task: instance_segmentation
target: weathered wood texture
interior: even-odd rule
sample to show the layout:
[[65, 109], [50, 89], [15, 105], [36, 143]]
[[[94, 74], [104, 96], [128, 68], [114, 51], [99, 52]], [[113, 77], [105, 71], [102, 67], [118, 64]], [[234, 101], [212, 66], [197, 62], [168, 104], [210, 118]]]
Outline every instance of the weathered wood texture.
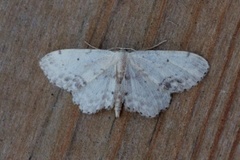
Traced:
[[[179, 1], [173, 0], [81, 0], [77, 1], [57, 0], [48, 1], [28, 0], [0, 0], [0, 125], [0, 159], [118, 159], [231, 159], [239, 159], [240, 155], [240, 20], [240, 0], [235, 0], [183, 0]], [[86, 115], [81, 113], [76, 105], [72, 103], [70, 94], [50, 84], [39, 67], [38, 60], [50, 51], [66, 48], [87, 48], [84, 41], [103, 49], [115, 47], [128, 47], [139, 49], [150, 47], [163, 40], [169, 40], [156, 49], [175, 50], [187, 50], [200, 54], [208, 60], [211, 66], [209, 73], [201, 83], [187, 92], [174, 95], [169, 109], [153, 119], [142, 117], [136, 113], [130, 113], [123, 111], [120, 118], [116, 119], [113, 111], [103, 111], [94, 115]]]

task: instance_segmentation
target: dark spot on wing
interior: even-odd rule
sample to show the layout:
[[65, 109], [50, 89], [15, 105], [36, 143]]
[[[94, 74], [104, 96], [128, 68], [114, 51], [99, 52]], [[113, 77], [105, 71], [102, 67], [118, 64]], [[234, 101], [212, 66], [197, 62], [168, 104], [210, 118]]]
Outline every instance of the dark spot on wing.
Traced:
[[182, 80], [178, 79], [175, 79], [176, 82], [181, 83], [182, 83]]
[[128, 80], [130, 79], [130, 76], [125, 74], [125, 79]]
[[169, 59], [167, 59], [167, 62], [169, 62]]
[[64, 81], [69, 81], [70, 79], [70, 77], [66, 77], [65, 76]]
[[[175, 78], [169, 77], [167, 78], [166, 78], [158, 85], [161, 86], [166, 90], [176, 91], [183, 90], [184, 86], [184, 83], [182, 79]], [[187, 82], [187, 79], [186, 80]]]
[[167, 81], [164, 85], [164, 89], [169, 90], [171, 88], [171, 84], [168, 82]]

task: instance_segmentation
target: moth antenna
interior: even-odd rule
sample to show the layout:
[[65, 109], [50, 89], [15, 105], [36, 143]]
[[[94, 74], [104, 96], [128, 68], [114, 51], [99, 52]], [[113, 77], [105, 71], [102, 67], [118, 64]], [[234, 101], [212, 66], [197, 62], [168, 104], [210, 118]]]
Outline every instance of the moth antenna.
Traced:
[[83, 42], [88, 45], [90, 47], [94, 49], [100, 49], [90, 44], [86, 41]]
[[143, 49], [144, 50], [150, 50], [155, 48], [168, 41], [166, 40], [164, 40], [159, 43], [149, 48]]

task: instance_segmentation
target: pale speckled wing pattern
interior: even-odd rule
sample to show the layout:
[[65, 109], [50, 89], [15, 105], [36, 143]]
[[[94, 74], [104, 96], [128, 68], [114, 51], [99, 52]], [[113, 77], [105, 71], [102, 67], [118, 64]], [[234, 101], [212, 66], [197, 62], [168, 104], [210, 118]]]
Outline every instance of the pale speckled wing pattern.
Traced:
[[116, 65], [118, 58], [115, 53], [107, 50], [75, 49], [65, 49], [63, 50], [53, 51], [42, 58], [40, 62], [40, 66], [49, 80], [57, 86], [66, 90], [72, 93], [73, 97], [73, 102], [79, 105], [80, 110], [81, 110], [85, 113], [95, 113], [99, 110], [104, 108], [109, 109], [113, 107], [114, 98], [113, 94], [115, 87], [116, 82], [114, 77], [116, 73]]
[[137, 112], [145, 116], [149, 117], [153, 117], [157, 115], [160, 111], [168, 107], [171, 99], [171, 93], [180, 92], [190, 88], [198, 83], [204, 76], [208, 72], [209, 66], [205, 59], [195, 54], [183, 51], [137, 51], [128, 54], [128, 59], [125, 77], [123, 81], [123, 93], [125, 94], [124, 103], [125, 108], [130, 111]]
[[129, 111], [133, 112], [137, 112], [141, 114], [148, 117], [153, 117], [160, 113], [159, 112], [167, 107], [168, 107], [171, 98], [169, 92], [166, 91], [162, 89], [155, 83], [148, 78], [150, 78], [147, 73], [142, 72], [140, 68], [134, 63], [129, 60], [129, 63], [127, 63], [126, 72], [123, 82], [122, 88], [124, 95], [124, 108]]
[[114, 65], [115, 65], [118, 60], [113, 52], [107, 50], [77, 49], [66, 49], [54, 51], [44, 56], [40, 61], [40, 66], [52, 84], [53, 83], [59, 87], [67, 90], [68, 91], [77, 91], [88, 83], [92, 81], [97, 77], [102, 74], [105, 70]]
[[72, 92], [73, 97], [73, 101], [74, 103], [79, 105], [80, 110], [84, 113], [91, 114], [95, 113], [102, 109], [109, 109], [113, 108], [114, 104], [114, 94], [116, 86], [116, 81], [115, 77], [116, 71], [116, 65], [113, 65], [105, 70], [105, 71], [93, 80], [91, 82], [87, 83], [87, 86], [83, 87], [80, 89]]
[[138, 66], [139, 70], [145, 74], [147, 74], [150, 80], [162, 87], [163, 89], [167, 90], [172, 93], [181, 92], [190, 88], [198, 83], [206, 74], [208, 72], [209, 66], [207, 61], [199, 55], [184, 51], [137, 51], [129, 54], [131, 61], [134, 65]]
[[[136, 51], [128, 53], [124, 51], [113, 52], [108, 50], [76, 49], [65, 49], [52, 52], [43, 57], [40, 62], [40, 66], [50, 81], [59, 87], [71, 92], [73, 96], [73, 102], [79, 105], [79, 108], [85, 113], [92, 114], [104, 108], [109, 109], [115, 105], [117, 96], [115, 94], [120, 92], [121, 99], [125, 109], [134, 112], [138, 112], [142, 115], [149, 117], [154, 117], [159, 114], [160, 111], [168, 107], [171, 99], [171, 93], [180, 92], [190, 88], [198, 83], [204, 76], [208, 72], [209, 66], [205, 59], [195, 54], [183, 51]], [[127, 54], [125, 68], [118, 68], [119, 61], [124, 61], [125, 54]], [[124, 76], [122, 82], [117, 82], [116, 74], [123, 72]], [[115, 116], [118, 116], [118, 111]]]

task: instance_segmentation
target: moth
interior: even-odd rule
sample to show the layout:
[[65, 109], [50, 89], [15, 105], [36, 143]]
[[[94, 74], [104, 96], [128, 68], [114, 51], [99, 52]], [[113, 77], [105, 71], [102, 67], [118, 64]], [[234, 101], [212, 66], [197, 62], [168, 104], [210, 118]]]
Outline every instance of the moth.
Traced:
[[208, 71], [209, 67], [208, 62], [202, 57], [196, 54], [185, 51], [146, 50], [142, 51], [129, 51], [125, 49], [115, 50], [117, 51], [94, 49], [64, 49], [51, 52], [43, 57], [40, 61], [40, 66], [47, 78], [55, 85], [72, 93], [74, 103], [78, 105], [80, 109], [83, 113], [92, 114], [97, 112], [102, 109], [110, 109], [114, 108], [116, 117], [119, 117], [122, 106], [129, 112], [137, 112], [146, 117], [155, 117], [160, 111], [165, 109], [169, 106], [171, 98], [171, 94], [181, 92], [189, 89], [201, 81]]

